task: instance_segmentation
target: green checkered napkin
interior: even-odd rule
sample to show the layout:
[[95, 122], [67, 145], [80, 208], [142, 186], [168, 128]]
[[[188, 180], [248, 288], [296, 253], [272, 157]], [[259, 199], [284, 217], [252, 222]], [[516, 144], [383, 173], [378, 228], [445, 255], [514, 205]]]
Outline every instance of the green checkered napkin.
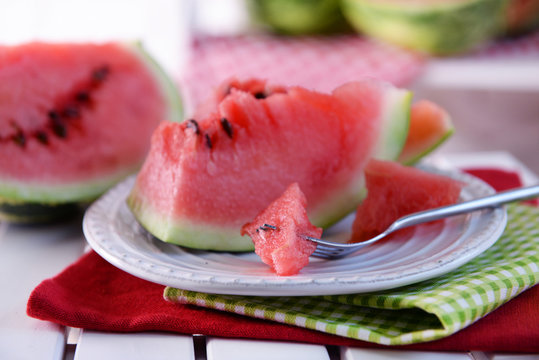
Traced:
[[488, 250], [475, 259], [446, 275], [416, 284], [377, 293], [307, 297], [268, 297], [217, 295], [183, 290], [167, 287], [164, 293], [165, 299], [173, 302], [198, 305], [317, 330], [328, 333], [388, 345], [408, 344], [438, 339], [452, 334], [476, 321], [525, 290], [539, 282], [539, 209], [530, 206], [508, 205], [508, 225], [502, 237]]

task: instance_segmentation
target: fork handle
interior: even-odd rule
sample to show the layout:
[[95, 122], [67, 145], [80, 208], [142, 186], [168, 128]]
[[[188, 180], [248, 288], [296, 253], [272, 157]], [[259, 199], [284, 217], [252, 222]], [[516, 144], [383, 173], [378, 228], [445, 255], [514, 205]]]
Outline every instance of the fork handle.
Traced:
[[419, 212], [403, 217], [396, 221], [388, 230], [395, 228], [400, 228], [407, 227], [452, 216], [487, 208], [494, 208], [507, 203], [532, 198], [539, 196], [539, 185], [519, 188], [505, 191], [484, 197], [460, 203]]

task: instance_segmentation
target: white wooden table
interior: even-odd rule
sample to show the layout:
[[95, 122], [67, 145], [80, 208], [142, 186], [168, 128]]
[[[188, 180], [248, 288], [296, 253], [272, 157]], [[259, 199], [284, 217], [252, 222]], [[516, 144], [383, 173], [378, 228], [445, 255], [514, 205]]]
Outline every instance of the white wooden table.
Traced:
[[[348, 360], [371, 359], [437, 359], [441, 360], [474, 359], [519, 359], [539, 359], [539, 354], [493, 354], [470, 350], [466, 353], [378, 350], [280, 342], [274, 341], [238, 340], [155, 332], [126, 334], [106, 333], [67, 328], [31, 318], [26, 315], [26, 303], [30, 293], [42, 280], [54, 276], [82, 254], [86, 245], [79, 221], [66, 225], [53, 225], [42, 227], [24, 227], [0, 223], [0, 360], [30, 359], [56, 360], [67, 359], [87, 360], [128, 359], [207, 359], [211, 360], [274, 359], [344, 359]], [[459, 166], [490, 165], [519, 171], [527, 184], [538, 183], [538, 178], [507, 152], [491, 152], [433, 157], [431, 161], [443, 166]]]

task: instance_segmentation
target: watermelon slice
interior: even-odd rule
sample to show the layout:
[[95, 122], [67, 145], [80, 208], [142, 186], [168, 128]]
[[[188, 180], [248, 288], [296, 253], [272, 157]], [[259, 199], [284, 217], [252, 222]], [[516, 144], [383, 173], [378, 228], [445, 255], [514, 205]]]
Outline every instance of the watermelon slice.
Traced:
[[308, 203], [307, 213], [315, 226], [323, 227], [328, 226], [354, 210], [363, 196], [363, 168], [369, 158], [395, 159], [401, 151], [407, 134], [411, 93], [373, 79], [341, 85], [330, 94], [324, 94], [298, 87], [277, 87], [277, 92], [263, 83], [265, 92], [259, 96], [243, 83], [224, 86], [227, 90], [218, 104], [206, 105], [199, 118], [189, 120], [181, 124], [173, 123], [162, 124], [153, 135], [151, 149], [127, 201], [135, 216], [145, 228], [159, 239], [192, 248], [235, 251], [249, 251], [253, 249], [253, 241], [240, 235], [241, 226], [252, 219], [292, 183], [297, 182], [306, 196]]
[[161, 121], [167, 119], [174, 121], [181, 119], [181, 103], [174, 86], [139, 44], [62, 44], [30, 43], [25, 45], [0, 47], [0, 144], [2, 155], [0, 159], [0, 216], [9, 220], [30, 221], [45, 220], [56, 214], [55, 209], [65, 204], [90, 201], [98, 196], [112, 185], [139, 168], [149, 149], [151, 134]]
[[414, 164], [420, 159], [430, 153], [448, 139], [454, 133], [454, 127], [448, 113], [438, 105], [426, 100], [422, 100], [413, 104], [411, 109], [410, 126], [405, 145], [398, 159], [399, 162], [408, 165]]
[[357, 208], [355, 220], [352, 227], [352, 242], [358, 242], [366, 240], [384, 231], [392, 223], [399, 218], [411, 213], [452, 204], [458, 201], [463, 184], [458, 181], [445, 176], [429, 173], [419, 169], [402, 165], [395, 162], [371, 159], [365, 168], [367, 196], [363, 202]]
[[340, 0], [248, 0], [247, 2], [249, 12], [254, 23], [264, 25], [277, 33], [289, 35], [320, 34], [326, 34], [347, 31], [349, 27], [341, 11], [340, 4]]
[[322, 234], [322, 229], [312, 225], [308, 219], [306, 210], [307, 202], [305, 196], [297, 183], [292, 183], [280, 197], [272, 202], [269, 206], [256, 216], [254, 220], [244, 225], [241, 230], [241, 234], [250, 236], [254, 244], [256, 253], [261, 257], [262, 261], [270, 266], [277, 275], [295, 275], [308, 264], [310, 255], [315, 251], [316, 247], [315, 243], [305, 239], [304, 235], [319, 238]]
[[412, 1], [402, 0], [343, 0], [342, 5], [345, 16], [356, 29], [363, 33], [403, 47], [437, 55], [447, 55], [464, 52], [478, 48], [497, 36], [502, 31], [505, 21], [505, 11], [508, 0], [416, 0]]

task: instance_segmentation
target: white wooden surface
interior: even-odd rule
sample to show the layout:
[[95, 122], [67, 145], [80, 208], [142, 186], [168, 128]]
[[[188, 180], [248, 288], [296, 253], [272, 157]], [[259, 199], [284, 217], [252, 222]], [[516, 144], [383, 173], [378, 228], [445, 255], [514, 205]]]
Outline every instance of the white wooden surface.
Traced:
[[226, 359], [243, 360], [250, 360], [254, 359], [261, 360], [295, 360], [299, 359], [320, 360], [329, 360], [330, 358], [325, 346], [321, 345], [278, 342], [273, 341], [253, 340], [229, 339], [216, 338], [212, 337], [207, 340], [207, 360], [222, 360]]
[[80, 221], [75, 221], [67, 225], [55, 225], [22, 227], [0, 223], [0, 287], [1, 291], [0, 316], [0, 359], [62, 359], [66, 339], [64, 329], [54, 324], [37, 320], [26, 316], [26, 303], [30, 293], [43, 279], [53, 276], [80, 256], [85, 244], [80, 228]]
[[[0, 288], [2, 292], [0, 307], [0, 359], [57, 360], [69, 359], [84, 360], [93, 359], [104, 360], [133, 359], [193, 359], [226, 360], [257, 359], [335, 359], [350, 360], [373, 359], [418, 359], [451, 360], [455, 359], [504, 360], [509, 359], [526, 360], [539, 359], [539, 354], [492, 354], [475, 351], [468, 353], [418, 352], [329, 347], [318, 345], [284, 342], [196, 337], [167, 333], [154, 332], [130, 334], [107, 333], [91, 331], [67, 331], [60, 326], [30, 318], [26, 314], [26, 303], [30, 293], [42, 280], [55, 275], [81, 255], [86, 245], [80, 227], [80, 218], [67, 224], [39, 226], [18, 226], [0, 223]], [[461, 166], [491, 165], [523, 172], [526, 184], [538, 183], [538, 178], [513, 157], [505, 152], [488, 153], [448, 155], [443, 157], [432, 157], [430, 161], [442, 166], [462, 165]]]
[[366, 349], [353, 348], [344, 348], [341, 352], [341, 359], [346, 360], [358, 360], [362, 359], [377, 360], [387, 360], [391, 359], [406, 360], [468, 360], [471, 358], [471, 354], [467, 353], [436, 352], [428, 351], [408, 351], [406, 352], [394, 350]]
[[75, 356], [75, 360], [118, 359], [141, 360], [151, 359], [154, 360], [195, 360], [193, 338], [190, 336], [185, 336], [168, 333], [141, 333], [129, 334], [107, 333], [91, 331], [83, 331], [77, 346], [77, 350]]

